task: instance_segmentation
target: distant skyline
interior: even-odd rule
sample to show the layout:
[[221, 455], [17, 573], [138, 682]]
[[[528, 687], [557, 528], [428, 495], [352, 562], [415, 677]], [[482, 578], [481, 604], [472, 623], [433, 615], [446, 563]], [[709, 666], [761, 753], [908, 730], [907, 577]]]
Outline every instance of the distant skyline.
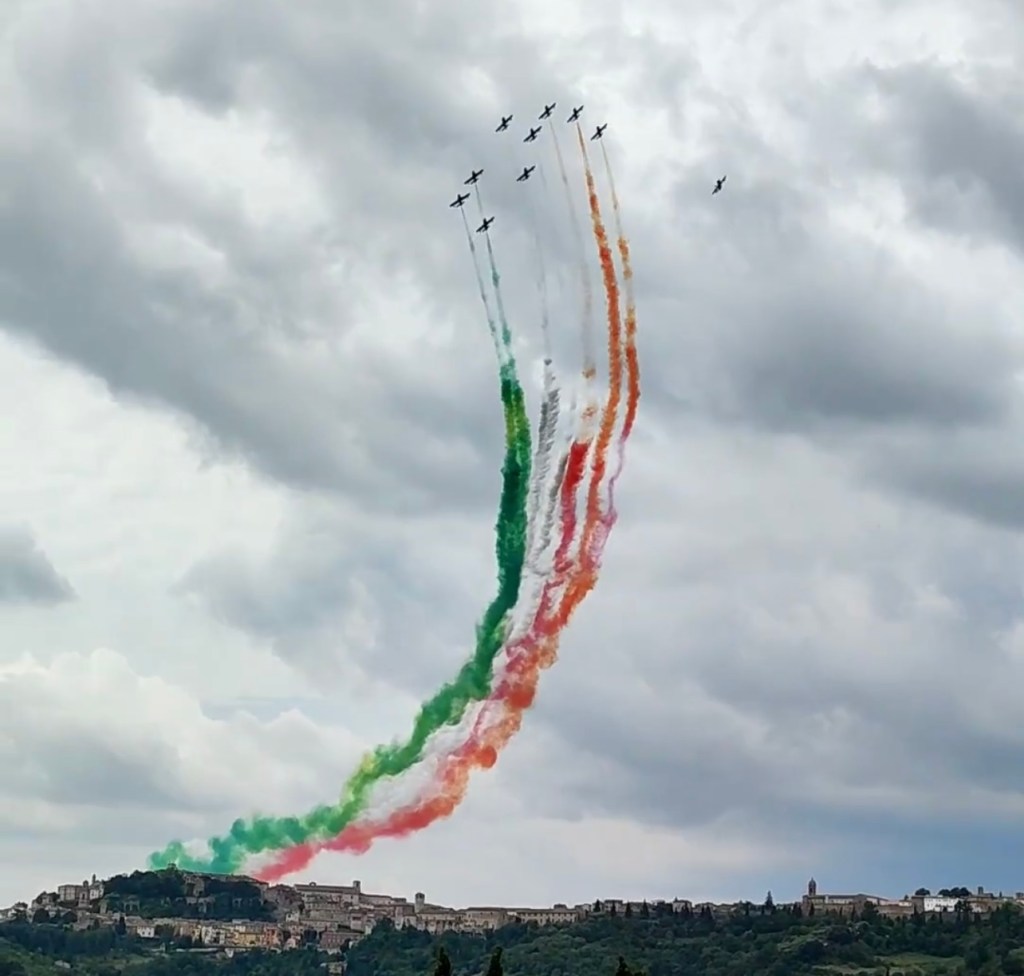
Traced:
[[[684, 899], [696, 904], [707, 902], [726, 904], [749, 901], [755, 905], [763, 904], [769, 892], [777, 905], [798, 903], [807, 892], [810, 881], [818, 882], [816, 877], [809, 877], [795, 894], [770, 885], [759, 895], [741, 894], [730, 897], [702, 897], [679, 891], [672, 895], [624, 894], [608, 891], [581, 898], [555, 898], [543, 904], [530, 904], [511, 901], [497, 897], [462, 903], [450, 902], [432, 895], [421, 887], [409, 892], [392, 890], [366, 883], [362, 878], [321, 881], [311, 876], [302, 881], [289, 880], [280, 883], [291, 886], [314, 883], [329, 886], [351, 887], [357, 880], [363, 892], [369, 894], [382, 894], [404, 897], [412, 901], [416, 891], [423, 891], [427, 902], [460, 908], [486, 904], [507, 907], [550, 907], [556, 904], [574, 905], [609, 899], [652, 902]], [[961, 881], [933, 885], [917, 883], [899, 890], [884, 891], [861, 885], [841, 887], [817, 885], [817, 894], [863, 894], [893, 899], [898, 899], [912, 895], [921, 888], [927, 889], [934, 895], [941, 889], [967, 887], [973, 895], [980, 887], [987, 893], [1011, 896], [1024, 889], [1024, 880], [1016, 884], [1002, 888], [981, 883], [971, 884]], [[55, 891], [63, 884], [80, 884], [84, 881], [91, 881], [93, 875], [88, 875], [74, 880], [69, 878], [48, 886], [44, 890]], [[7, 907], [19, 901], [30, 902], [40, 891], [30, 896], [24, 895], [8, 902], [0, 903], [0, 907]], [[95, 874], [96, 881], [106, 881], [107, 877]]]
[[[496, 124], [583, 103], [588, 127], [604, 121], [635, 263], [644, 392], [602, 580], [573, 623], [521, 732], [450, 820], [357, 858], [326, 854], [293, 881], [361, 878], [372, 890], [425, 893], [448, 904], [577, 902], [605, 896], [721, 900], [798, 897], [813, 874], [824, 890], [903, 894], [907, 883], [1015, 889], [1024, 813], [1024, 332], [1024, 112], [1024, 6], [1004, 0], [713, 2], [543, 0], [278, 4], [269, 0], [17, 3], [0, 8], [0, 461], [0, 903], [67, 881], [134, 870], [172, 838], [202, 839], [255, 811], [288, 814], [331, 801], [367, 749], [407, 733], [419, 702], [461, 666], [493, 587], [493, 535], [503, 435], [492, 351], [453, 197], [472, 166], [482, 177], [533, 418], [541, 380], [540, 306], [527, 193], [535, 193], [549, 276], [556, 357], [576, 365], [576, 263], [548, 144], [502, 140]], [[527, 152], [536, 154], [546, 178], [515, 183]]]

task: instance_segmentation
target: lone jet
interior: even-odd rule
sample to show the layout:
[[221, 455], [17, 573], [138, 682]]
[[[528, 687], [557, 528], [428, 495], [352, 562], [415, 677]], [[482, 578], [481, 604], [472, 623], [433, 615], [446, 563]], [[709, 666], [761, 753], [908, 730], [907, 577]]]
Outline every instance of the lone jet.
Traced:
[[717, 180], [714, 188], [711, 195], [714, 195], [720, 192], [722, 189], [727, 177], [724, 176]]
[[572, 113], [567, 120], [568, 124], [569, 123], [576, 121], [582, 111], [584, 106], [580, 106], [574, 108]]
[[597, 126], [595, 133], [591, 137], [591, 141], [596, 140], [602, 138], [604, 132], [607, 127], [607, 124]]
[[449, 204], [449, 208], [461, 208], [466, 201], [469, 197], [468, 193], [464, 194], [459, 194], [455, 200]]
[[469, 178], [464, 181], [464, 185], [468, 185], [475, 184], [484, 171], [482, 169], [478, 171], [474, 170]]
[[500, 124], [495, 131], [498, 132], [505, 131], [508, 127], [513, 117], [511, 114], [507, 117], [503, 116]]
[[530, 142], [534, 141], [541, 130], [542, 127], [538, 127], [534, 128], [531, 127], [530, 131], [528, 136], [524, 138], [523, 142]]
[[529, 167], [524, 167], [522, 174], [517, 177], [517, 182], [522, 182], [528, 180], [535, 167], [534, 165]]
[[486, 232], [493, 222], [494, 218], [490, 217], [491, 218], [485, 218], [482, 224], [476, 230], [477, 234], [478, 233]]
[[549, 105], [545, 104], [544, 110], [539, 117], [540, 121], [549, 118], [553, 110], [557, 103], [552, 103]]

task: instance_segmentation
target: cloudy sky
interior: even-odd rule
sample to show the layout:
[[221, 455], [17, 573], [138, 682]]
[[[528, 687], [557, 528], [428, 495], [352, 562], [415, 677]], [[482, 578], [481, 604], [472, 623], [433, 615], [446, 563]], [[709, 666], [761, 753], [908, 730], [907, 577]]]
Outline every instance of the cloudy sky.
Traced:
[[[478, 0], [273, 3], [269, 0], [8, 0], [0, 14], [0, 458], [0, 904], [85, 877], [134, 869], [172, 837], [204, 837], [254, 809], [288, 814], [332, 798], [365, 748], [406, 731], [418, 702], [459, 667], [493, 586], [492, 530], [502, 446], [494, 367], [460, 224], [446, 205], [471, 166], [485, 166], [484, 187], [534, 413], [540, 348], [527, 192], [532, 193], [556, 296], [567, 297], [574, 251], [552, 187], [512, 182], [529, 149], [492, 131], [502, 112], [526, 121], [547, 101], [585, 105], [588, 124], [604, 120], [636, 263], [644, 394], [601, 585], [577, 616], [523, 731], [453, 819], [405, 842], [384, 842], [360, 859], [325, 854], [302, 876], [457, 904], [574, 901], [596, 897], [795, 898], [812, 873], [822, 889], [900, 895], [922, 884], [1024, 888], [1019, 824], [1024, 814], [1024, 392], [1024, 275], [1024, 10], [1009, 0]], [[555, 316], [560, 364], [574, 371], [571, 313]], [[535, 155], [552, 175], [551, 147], [540, 141]]]

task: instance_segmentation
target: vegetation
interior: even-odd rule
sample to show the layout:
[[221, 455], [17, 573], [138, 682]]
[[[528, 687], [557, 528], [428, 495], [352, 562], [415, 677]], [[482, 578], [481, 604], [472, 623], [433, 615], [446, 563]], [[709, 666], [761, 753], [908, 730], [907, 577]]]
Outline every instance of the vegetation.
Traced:
[[[512, 925], [487, 934], [447, 933], [439, 937], [385, 923], [347, 952], [348, 976], [637, 976], [976, 976], [1024, 976], [1024, 914], [1014, 906], [1004, 906], [985, 918], [962, 909], [946, 920], [920, 916], [888, 920], [870, 907], [859, 917], [844, 919], [833, 916], [802, 917], [799, 909], [779, 908], [768, 899], [763, 906], [742, 905], [728, 918], [715, 918], [708, 912], [672, 915], [652, 910], [616, 916], [606, 912], [576, 924], [560, 926]], [[157, 947], [110, 928], [77, 933], [59, 924], [34, 925], [24, 922], [0, 925], [0, 976], [59, 976], [62, 968], [83, 976], [322, 976], [328, 957], [313, 945], [290, 952], [238, 951], [230, 959], [212, 950], [188, 952], [165, 941]]]
[[263, 900], [260, 888], [249, 879], [187, 875], [172, 867], [161, 871], [136, 871], [129, 875], [118, 875], [104, 883], [104, 898], [109, 912], [130, 912], [145, 918], [171, 917], [186, 918], [269, 920], [273, 911]]

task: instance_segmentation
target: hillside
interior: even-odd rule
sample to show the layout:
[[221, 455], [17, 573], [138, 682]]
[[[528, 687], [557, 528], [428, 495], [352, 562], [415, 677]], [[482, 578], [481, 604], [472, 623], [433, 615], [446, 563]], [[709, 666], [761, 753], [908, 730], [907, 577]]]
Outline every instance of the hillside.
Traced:
[[129, 875], [117, 875], [104, 882], [105, 911], [112, 913], [134, 914], [145, 918], [174, 917], [178, 918], [241, 919], [264, 920], [272, 917], [271, 908], [264, 902], [260, 887], [249, 878], [212, 876], [191, 874], [171, 868], [160, 871], [136, 871]]
[[623, 954], [632, 968], [654, 976], [792, 976], [796, 975], [847, 976], [866, 971], [897, 976], [938, 976], [943, 973], [1020, 976], [1024, 971], [1019, 952], [1024, 948], [1024, 913], [1010, 906], [994, 912], [990, 918], [926, 919], [885, 919], [872, 914], [854, 921], [817, 917], [808, 920], [786, 910], [762, 913], [757, 909], [722, 920], [702, 916], [649, 918], [595, 917], [574, 925], [556, 928], [509, 926], [485, 937], [449, 932], [435, 941], [422, 933], [381, 927], [348, 952], [349, 976], [423, 976], [430, 973], [438, 945], [443, 945], [451, 958], [456, 976], [484, 972], [492, 949], [502, 945], [504, 970], [510, 976], [591, 976], [614, 973], [618, 956]]
[[[886, 919], [872, 912], [851, 921], [827, 917], [804, 918], [788, 910], [739, 910], [730, 918], [716, 919], [708, 915], [668, 915], [657, 918], [597, 916], [571, 926], [514, 925], [483, 935], [450, 932], [438, 938], [416, 930], [397, 930], [385, 923], [347, 952], [348, 976], [432, 976], [439, 948], [443, 946], [453, 962], [453, 976], [474, 976], [485, 971], [494, 948], [503, 946], [506, 976], [614, 976], [620, 954], [634, 971], [654, 976], [848, 976], [871, 973], [880, 976], [975, 976], [1024, 976], [1024, 913], [1010, 905], [983, 917]], [[54, 976], [57, 959], [84, 976], [314, 976], [334, 957], [311, 948], [294, 952], [237, 951], [231, 959], [215, 952], [174, 951], [173, 945], [154, 947], [115, 931], [75, 932], [59, 925], [0, 924], [0, 976]]]

